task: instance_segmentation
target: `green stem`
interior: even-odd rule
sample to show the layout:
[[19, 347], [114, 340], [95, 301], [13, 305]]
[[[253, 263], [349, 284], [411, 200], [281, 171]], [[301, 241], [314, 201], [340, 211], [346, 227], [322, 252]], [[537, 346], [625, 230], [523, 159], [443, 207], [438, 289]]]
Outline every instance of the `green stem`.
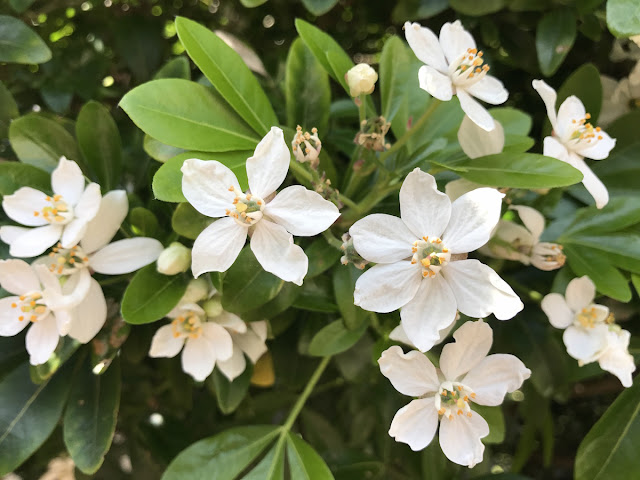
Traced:
[[290, 160], [290, 169], [309, 182], [313, 182], [313, 176], [301, 163], [296, 160]]
[[332, 246], [341, 251], [342, 251], [342, 242], [337, 238], [336, 238], [330, 230], [326, 230], [322, 232], [322, 233], [328, 243]]
[[359, 99], [359, 114], [360, 128], [362, 125], [362, 123], [366, 121], [366, 97], [363, 93], [358, 97]]
[[331, 360], [331, 355], [323, 358], [308, 382], [304, 390], [291, 411], [283, 427], [283, 434], [289, 431], [293, 425], [296, 419], [321, 376]]

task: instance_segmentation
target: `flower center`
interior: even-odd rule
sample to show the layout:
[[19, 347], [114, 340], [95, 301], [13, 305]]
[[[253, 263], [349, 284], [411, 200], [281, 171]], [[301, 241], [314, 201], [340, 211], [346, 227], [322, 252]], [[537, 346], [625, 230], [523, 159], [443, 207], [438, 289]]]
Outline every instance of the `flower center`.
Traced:
[[50, 312], [49, 308], [44, 302], [42, 293], [38, 291], [33, 291], [19, 297], [18, 301], [11, 304], [12, 309], [15, 309], [19, 315], [18, 318], [19, 321], [27, 321], [36, 322], [46, 317]]
[[54, 195], [53, 197], [47, 196], [45, 200], [51, 204], [43, 207], [41, 211], [34, 211], [34, 217], [42, 216], [49, 224], [67, 225], [73, 218], [73, 210], [71, 206], [66, 203], [61, 195]]
[[420, 262], [422, 269], [422, 274], [424, 278], [429, 277], [434, 277], [440, 270], [444, 266], [451, 260], [451, 254], [438, 237], [423, 237], [423, 239], [414, 242], [412, 249], [413, 255], [411, 262], [413, 264]]
[[318, 136], [318, 131], [316, 127], [312, 128], [312, 133], [302, 131], [302, 127], [298, 125], [296, 129], [296, 133], [292, 145], [292, 150], [296, 160], [302, 163], [309, 162], [312, 168], [317, 168], [319, 161], [319, 155], [322, 147], [321, 142]]
[[202, 327], [203, 319], [199, 313], [189, 310], [172, 320], [172, 328], [174, 337], [186, 337], [194, 339], [199, 338], [203, 331]]
[[477, 82], [485, 76], [490, 69], [489, 65], [484, 64], [483, 56], [483, 52], [471, 48], [456, 61], [451, 64], [449, 68], [450, 75], [454, 84], [458, 86], [470, 86]]
[[465, 415], [471, 418], [472, 414], [469, 403], [477, 396], [469, 387], [457, 382], [445, 382], [440, 385], [438, 395], [435, 396], [435, 405], [439, 415], [453, 420], [454, 415]]
[[545, 266], [551, 268], [560, 268], [565, 264], [566, 258], [565, 253], [564, 255], [562, 245], [552, 243], [542, 242], [534, 246], [531, 253], [531, 260], [535, 267]]
[[574, 128], [568, 140], [575, 142], [574, 146], [581, 148], [592, 147], [604, 138], [600, 133], [602, 128], [598, 127], [594, 127], [591, 123], [587, 122], [592, 116], [587, 112], [584, 118], [578, 120], [574, 119], [572, 121]]
[[235, 193], [235, 199], [233, 200], [234, 210], [227, 209], [225, 214], [231, 217], [239, 224], [245, 226], [249, 226], [253, 225], [263, 217], [262, 211], [264, 208], [265, 202], [260, 198], [249, 193], [245, 194], [237, 189], [232, 185], [228, 190]]
[[59, 242], [57, 246], [52, 248], [52, 252], [49, 253], [50, 261], [48, 265], [50, 271], [59, 275], [69, 275], [80, 269], [87, 267], [89, 262], [89, 258], [85, 254], [82, 249], [78, 246], [71, 247], [70, 249], [63, 249]]

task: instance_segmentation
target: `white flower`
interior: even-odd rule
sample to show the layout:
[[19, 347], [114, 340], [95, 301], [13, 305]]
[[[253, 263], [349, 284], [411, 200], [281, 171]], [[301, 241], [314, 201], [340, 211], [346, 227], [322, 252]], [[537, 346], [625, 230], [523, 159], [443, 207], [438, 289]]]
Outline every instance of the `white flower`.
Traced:
[[418, 74], [420, 87], [439, 100], [450, 101], [453, 95], [457, 95], [463, 110], [475, 123], [487, 131], [493, 130], [495, 123], [490, 114], [474, 97], [488, 103], [496, 105], [504, 103], [508, 97], [508, 92], [499, 80], [487, 74], [489, 66], [484, 63], [482, 51], [478, 51], [473, 37], [467, 32], [458, 20], [453, 23], [446, 23], [441, 27], [439, 40], [431, 30], [416, 23], [406, 22], [404, 26], [406, 38], [416, 57], [427, 65], [421, 67]]
[[633, 106], [638, 106], [640, 103], [640, 61], [638, 61], [633, 69], [628, 76], [619, 81], [607, 76], [602, 75], [601, 80], [603, 91], [603, 99], [602, 108], [598, 120], [601, 125], [607, 125], [626, 113], [630, 112]]
[[633, 358], [628, 352], [629, 333], [613, 323], [608, 307], [593, 303], [596, 291], [595, 286], [587, 275], [570, 281], [566, 290], [565, 297], [557, 293], [548, 294], [543, 298], [541, 306], [553, 326], [560, 329], [564, 329], [563, 338], [568, 354], [579, 361], [580, 366], [596, 361], [600, 363], [601, 368], [612, 373], [617, 376], [625, 387], [629, 387], [632, 383], [631, 374], [635, 369]]
[[88, 224], [97, 214], [101, 202], [100, 185], [92, 183], [85, 187], [85, 179], [80, 169], [76, 163], [61, 156], [58, 167], [52, 172], [51, 182], [54, 195], [50, 196], [31, 187], [21, 187], [14, 194], [5, 196], [2, 203], [3, 208], [8, 217], [18, 223], [32, 228], [9, 226], [0, 226], [0, 239], [10, 245], [10, 254], [15, 257], [32, 257], [40, 255], [48, 248], [60, 241], [64, 248], [69, 248], [77, 244], [85, 233]]
[[0, 336], [14, 336], [31, 324], [26, 336], [26, 348], [30, 356], [30, 363], [34, 365], [45, 363], [54, 351], [61, 335], [65, 335], [72, 321], [73, 311], [90, 292], [90, 277], [87, 271], [78, 277], [78, 281], [71, 285], [65, 285], [65, 293], [56, 276], [52, 274], [42, 265], [33, 267], [21, 260], [1, 260], [0, 265], [0, 286], [13, 295], [0, 299]]
[[439, 441], [443, 452], [451, 461], [471, 468], [482, 461], [484, 449], [481, 439], [489, 434], [488, 424], [480, 415], [471, 409], [472, 404], [495, 406], [502, 404], [505, 395], [518, 389], [531, 373], [516, 356], [505, 354], [487, 355], [492, 345], [492, 330], [485, 322], [466, 322], [454, 334], [455, 342], [444, 346], [440, 359], [440, 368], [436, 369], [425, 355], [415, 350], [405, 354], [400, 347], [394, 346], [384, 351], [378, 362], [382, 373], [390, 380], [396, 390], [405, 395], [418, 398], [396, 412], [388, 433], [397, 441], [407, 443], [413, 451], [421, 450], [430, 444], [440, 421]]
[[345, 75], [345, 79], [349, 87], [351, 97], [357, 97], [363, 94], [367, 95], [370, 94], [374, 91], [376, 81], [378, 80], [378, 75], [374, 69], [369, 65], [365, 63], [360, 63], [351, 68]]
[[184, 272], [189, 269], [191, 262], [191, 250], [178, 242], [174, 242], [161, 252], [157, 260], [157, 271], [165, 275], [175, 275]]
[[479, 188], [462, 196], [452, 203], [446, 195], [438, 191], [434, 177], [417, 168], [405, 178], [400, 193], [401, 218], [383, 214], [372, 214], [358, 221], [349, 230], [356, 250], [364, 259], [377, 264], [360, 276], [355, 285], [354, 302], [365, 310], [386, 313], [401, 308], [401, 324], [407, 336], [416, 347], [423, 351], [429, 350], [439, 339], [439, 332], [453, 323], [456, 317], [456, 310], [471, 317], [485, 317], [492, 313], [500, 320], [512, 318], [523, 308], [523, 304], [508, 284], [489, 267], [474, 259], [466, 259], [466, 254], [486, 244], [499, 218], [502, 194], [492, 188]]
[[235, 176], [229, 168], [218, 162], [189, 159], [184, 162], [182, 187], [184, 196], [199, 212], [210, 217], [222, 217], [204, 230], [196, 239], [192, 251], [192, 270], [195, 277], [210, 271], [225, 271], [232, 265], [245, 243], [247, 235], [251, 236], [250, 246], [258, 261], [265, 270], [285, 280], [301, 285], [308, 268], [308, 259], [303, 250], [293, 242], [293, 236], [313, 236], [327, 229], [340, 216], [337, 207], [316, 193], [298, 185], [288, 187], [275, 194], [287, 175], [290, 157], [281, 129], [273, 127], [257, 146], [253, 156], [247, 160], [246, 165], [250, 193], [243, 193]]
[[551, 136], [544, 139], [543, 155], [564, 161], [580, 171], [584, 177], [582, 182], [594, 199], [598, 208], [602, 208], [608, 203], [609, 197], [607, 189], [603, 184], [585, 163], [584, 157], [596, 160], [606, 159], [617, 142], [599, 127], [595, 127], [588, 122], [590, 117], [581, 101], [576, 96], [569, 96], [560, 106], [556, 114], [555, 108], [557, 97], [555, 90], [541, 80], [533, 80], [533, 87], [537, 90], [544, 102], [553, 131]]

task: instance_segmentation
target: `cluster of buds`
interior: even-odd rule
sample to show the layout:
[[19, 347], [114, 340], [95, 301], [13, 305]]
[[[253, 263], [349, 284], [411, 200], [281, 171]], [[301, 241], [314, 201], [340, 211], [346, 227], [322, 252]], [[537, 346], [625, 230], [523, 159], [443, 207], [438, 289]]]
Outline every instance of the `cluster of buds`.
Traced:
[[364, 149], [378, 151], [380, 152], [390, 148], [390, 144], [385, 143], [385, 137], [391, 125], [383, 116], [381, 116], [365, 120], [361, 123], [361, 127], [354, 140], [354, 143], [363, 147]]
[[322, 147], [321, 142], [318, 136], [318, 132], [317, 128], [313, 127], [311, 133], [302, 131], [302, 128], [299, 124], [296, 129], [296, 133], [292, 142], [292, 151], [297, 161], [301, 163], [308, 163], [313, 170], [317, 170], [319, 163], [319, 155]]
[[341, 236], [343, 243], [341, 247], [344, 253], [340, 260], [343, 265], [347, 265], [351, 262], [357, 269], [363, 270], [364, 268], [369, 262], [360, 256], [355, 249], [351, 235], [347, 232]]
[[330, 201], [336, 205], [340, 209], [344, 206], [339, 197], [339, 191], [333, 187], [332, 187], [330, 179], [326, 178], [326, 172], [323, 172], [316, 182], [316, 179], [312, 183], [314, 190], [324, 198]]

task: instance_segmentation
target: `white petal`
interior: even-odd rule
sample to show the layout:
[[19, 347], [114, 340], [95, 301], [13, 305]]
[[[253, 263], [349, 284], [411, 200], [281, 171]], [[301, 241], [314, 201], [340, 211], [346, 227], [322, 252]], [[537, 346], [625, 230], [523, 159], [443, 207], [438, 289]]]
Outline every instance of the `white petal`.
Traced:
[[378, 362], [382, 374], [389, 379], [392, 384], [397, 391], [407, 396], [416, 397], [422, 396], [428, 393], [434, 393], [438, 392], [440, 382], [435, 368], [431, 362], [424, 354], [414, 350], [405, 354], [400, 346], [392, 346], [383, 352]]
[[501, 124], [496, 121], [494, 129], [488, 132], [472, 121], [466, 114], [457, 133], [458, 140], [462, 149], [467, 156], [472, 159], [487, 155], [501, 153], [504, 147], [505, 139], [504, 130]]
[[253, 156], [247, 159], [246, 166], [249, 186], [252, 194], [264, 199], [276, 190], [283, 182], [288, 172], [290, 157], [290, 153], [283, 136], [283, 131], [277, 127], [272, 127], [271, 129], [259, 143], [256, 148]]
[[517, 357], [507, 354], [494, 354], [488, 356], [473, 368], [469, 372], [462, 381], [464, 385], [470, 387], [476, 395], [473, 401], [481, 405], [494, 406], [502, 404], [505, 394], [513, 392], [521, 387], [524, 381], [530, 377], [531, 372]]
[[174, 336], [173, 327], [170, 323], [158, 329], [154, 335], [149, 353], [149, 357], [164, 357], [171, 358], [177, 355], [183, 347], [185, 339], [179, 336], [177, 337]]
[[89, 254], [94, 252], [108, 244], [111, 239], [115, 236], [128, 213], [128, 200], [125, 190], [116, 190], [109, 192], [102, 198], [98, 212], [94, 218], [88, 223], [87, 228], [80, 244], [85, 253]]
[[577, 97], [572, 95], [565, 99], [558, 109], [557, 124], [554, 129], [556, 134], [562, 139], [566, 141], [573, 133], [575, 131], [576, 123], [585, 118], [586, 112], [584, 105]]
[[504, 103], [508, 98], [508, 92], [501, 81], [494, 77], [489, 75], [486, 75], [479, 81], [464, 89], [469, 93], [469, 94], [487, 103], [494, 105], [498, 105]]
[[471, 417], [464, 415], [454, 415], [452, 419], [443, 418], [441, 422], [439, 436], [440, 445], [445, 456], [452, 462], [471, 468], [483, 461], [483, 453], [485, 448], [481, 440], [489, 434], [489, 427], [486, 421], [478, 414], [473, 412]]
[[414, 298], [422, 281], [421, 268], [417, 265], [413, 265], [408, 261], [401, 261], [389, 264], [378, 264], [366, 271], [357, 279], [354, 294], [354, 304], [366, 310], [382, 313], [391, 312], [405, 305]]
[[401, 324], [409, 340], [421, 351], [427, 351], [440, 341], [440, 331], [454, 323], [456, 315], [456, 303], [454, 295], [445, 281], [439, 276], [422, 280], [419, 289], [412, 300], [401, 309]]
[[65, 157], [61, 157], [58, 166], [53, 171], [51, 177], [51, 183], [54, 194], [62, 195], [63, 199], [71, 205], [77, 204], [84, 190], [85, 180], [81, 170], [76, 162], [67, 160]]
[[624, 329], [619, 332], [612, 331], [608, 332], [608, 347], [604, 354], [598, 360], [599, 364], [601, 368], [617, 376], [623, 385], [628, 388], [632, 385], [632, 372], [636, 369], [633, 356], [628, 353], [628, 348], [630, 333]]
[[246, 367], [246, 360], [243, 351], [234, 345], [232, 356], [226, 360], [217, 360], [217, 369], [231, 382], [245, 371]]
[[408, 444], [413, 451], [418, 451], [423, 449], [430, 444], [434, 437], [438, 423], [438, 413], [435, 408], [434, 396], [414, 400], [397, 412], [394, 417], [389, 430], [389, 435], [399, 442]]
[[437, 36], [429, 29], [417, 23], [405, 22], [404, 26], [405, 36], [410, 47], [418, 59], [424, 63], [442, 72], [446, 72], [448, 68], [444, 55]]
[[43, 296], [44, 300], [51, 310], [55, 311], [62, 310], [69, 310], [78, 306], [86, 297], [92, 285], [92, 279], [88, 269], [82, 269], [68, 277], [61, 292], [58, 277], [52, 273], [44, 265], [36, 265], [35, 268], [44, 287]]
[[418, 72], [419, 85], [421, 89], [425, 90], [432, 96], [442, 101], [450, 101], [453, 95], [453, 86], [450, 77], [429, 66], [425, 65], [420, 68]]
[[40, 255], [46, 251], [50, 247], [56, 244], [61, 238], [63, 227], [59, 225], [45, 225], [47, 226], [38, 227], [31, 229], [16, 239], [10, 246], [10, 255], [16, 257], [32, 257]]
[[493, 118], [487, 110], [468, 93], [464, 89], [458, 88], [457, 91], [457, 95], [462, 109], [471, 120], [486, 131], [492, 131], [495, 127], [495, 122]]
[[0, 283], [1, 287], [10, 293], [17, 295], [22, 295], [34, 291], [40, 291], [40, 283], [36, 274], [32, 267], [24, 261], [20, 260], [11, 259], [9, 260], [0, 260]]
[[449, 63], [450, 64], [459, 59], [459, 57], [466, 53], [468, 49], [476, 49], [476, 44], [471, 34], [467, 31], [464, 28], [459, 20], [452, 23], [445, 23], [441, 29], [439, 38], [440, 44]]
[[572, 311], [577, 312], [591, 304], [595, 298], [596, 290], [594, 283], [587, 275], [581, 277], [572, 279], [567, 286], [565, 295], [568, 306]]
[[232, 336], [234, 343], [234, 349], [236, 345], [247, 355], [254, 364], [258, 361], [263, 354], [267, 352], [267, 348], [264, 340], [252, 329], [248, 329], [245, 334], [233, 334]]
[[558, 159], [567, 163], [569, 163], [569, 153], [565, 145], [560, 142], [554, 137], [545, 137], [543, 145], [543, 155]]
[[611, 138], [607, 133], [601, 130], [601, 131], [596, 133], [597, 136], [602, 138], [598, 140], [594, 145], [589, 147], [580, 149], [578, 153], [584, 157], [596, 160], [601, 160], [607, 158], [610, 152], [616, 145], [616, 140]]
[[27, 333], [26, 338], [26, 347], [27, 351], [30, 355], [30, 363], [33, 365], [39, 365], [45, 363], [51, 356], [55, 350], [58, 343], [59, 337], [56, 321], [53, 315], [48, 315], [47, 317], [32, 324]]
[[249, 326], [251, 330], [253, 330], [261, 341], [264, 342], [266, 341], [268, 334], [268, 325], [267, 321], [258, 321], [250, 322]]
[[75, 309], [73, 314], [74, 316], [68, 334], [73, 338], [84, 344], [92, 340], [104, 325], [107, 315], [107, 307], [105, 298], [102, 289], [96, 280], [92, 278], [89, 291], [85, 298]]
[[91, 183], [86, 188], [80, 197], [77, 203], [74, 207], [74, 213], [75, 217], [81, 219], [86, 222], [88, 222], [94, 218], [98, 213], [102, 198], [99, 185], [95, 183]]
[[[48, 196], [42, 192], [30, 187], [22, 187], [11, 195], [5, 195], [2, 202], [2, 207], [9, 218], [23, 225], [30, 226], [39, 226], [47, 224], [47, 222], [42, 215], [42, 209], [48, 206], [52, 206], [50, 202], [46, 200]], [[38, 211], [38, 215], [34, 214]]]
[[68, 335], [70, 329], [74, 318], [73, 310], [57, 310], [54, 315], [55, 317], [59, 335], [64, 336]]
[[70, 248], [78, 244], [83, 237], [87, 229], [88, 222], [80, 218], [76, 218], [63, 227], [64, 228], [61, 239], [61, 243], [63, 248]]
[[551, 125], [554, 130], [556, 129], [557, 120], [556, 111], [556, 107], [557, 95], [555, 90], [542, 80], [533, 80], [532, 85], [534, 89], [538, 92], [546, 106], [547, 114], [550, 121]]
[[5, 243], [10, 245], [15, 242], [18, 238], [24, 234], [29, 232], [32, 229], [28, 228], [6, 225], [2, 225], [4, 226], [0, 226], [0, 239]]
[[607, 188], [586, 164], [582, 158], [575, 154], [569, 154], [568, 163], [579, 170], [583, 175], [582, 183], [594, 199], [596, 204], [597, 208], [601, 209], [609, 202], [609, 196]]
[[313, 236], [329, 228], [340, 215], [336, 206], [317, 193], [299, 185], [295, 185], [286, 188], [279, 192], [265, 207], [263, 213], [269, 217], [274, 222], [279, 224], [292, 234], [296, 236]]
[[446, 379], [450, 381], [456, 381], [463, 375], [478, 365], [488, 354], [492, 344], [493, 338], [493, 333], [491, 327], [483, 321], [474, 321], [464, 323], [453, 335], [455, 342], [447, 344], [443, 347], [440, 359], [440, 367]]
[[418, 239], [424, 236], [435, 237], [441, 237], [449, 221], [451, 214], [451, 202], [448, 196], [438, 190], [435, 179], [432, 175], [415, 168], [404, 180], [399, 194], [401, 217], [405, 224]]
[[13, 308], [11, 304], [17, 304], [19, 301], [19, 297], [13, 296], [0, 299], [0, 336], [13, 336], [21, 332], [30, 322], [24, 319], [20, 322], [19, 317], [21, 313], [18, 308]]
[[111, 275], [116, 275], [128, 273], [135, 271], [155, 261], [163, 250], [163, 245], [156, 239], [144, 237], [138, 237], [120, 240], [109, 244], [96, 252], [90, 256], [89, 264], [92, 269], [99, 273]]
[[192, 376], [197, 381], [204, 381], [212, 372], [216, 362], [216, 355], [211, 344], [203, 335], [199, 337], [187, 339], [181, 357], [182, 367], [184, 371]]
[[293, 236], [281, 226], [262, 218], [257, 224], [250, 241], [251, 249], [264, 270], [273, 274], [286, 281], [301, 285], [308, 270], [308, 259], [301, 247], [293, 243]]
[[451, 181], [448, 182], [445, 187], [445, 192], [452, 202], [456, 200], [464, 194], [479, 188], [483, 188], [483, 185], [480, 185], [462, 178]]
[[183, 174], [182, 181], [182, 191], [185, 197], [192, 206], [201, 213], [210, 217], [223, 217], [227, 209], [232, 208], [232, 203], [235, 197], [233, 190], [242, 191], [235, 175], [229, 168], [217, 161], [212, 160], [206, 161], [195, 159], [186, 159], [181, 168]]
[[509, 208], [517, 211], [520, 218], [526, 227], [531, 233], [535, 239], [534, 243], [537, 243], [545, 227], [545, 220], [543, 215], [535, 209], [524, 205], [511, 205]]
[[499, 221], [503, 194], [493, 188], [479, 188], [463, 195], [453, 202], [451, 208], [451, 218], [442, 236], [443, 242], [453, 254], [470, 252], [477, 249], [489, 241], [492, 231]]
[[465, 315], [476, 318], [483, 318], [492, 313], [500, 320], [506, 320], [513, 317], [524, 308], [523, 303], [507, 283], [491, 268], [474, 259], [470, 259], [451, 262], [442, 269], [441, 273], [446, 279], [456, 298], [458, 310]]
[[411, 248], [417, 237], [411, 232], [400, 218], [385, 214], [370, 214], [356, 222], [349, 228], [349, 233], [353, 239], [354, 246], [358, 254], [370, 262], [381, 263], [393, 263], [411, 257]]
[[217, 360], [226, 360], [230, 358], [233, 352], [233, 343], [232, 338], [228, 331], [223, 327], [214, 322], [206, 322], [202, 324], [203, 335], [209, 342], [213, 349]]
[[218, 324], [231, 331], [235, 333], [245, 333], [247, 330], [247, 325], [241, 318], [234, 314], [229, 312], [223, 311], [221, 314], [212, 319], [214, 321]]
[[194, 243], [192, 251], [192, 270], [193, 274], [197, 279], [202, 273], [214, 271], [226, 271], [234, 262], [245, 243], [248, 229], [238, 224], [231, 217], [226, 217], [218, 220], [209, 226], [199, 234]]
[[585, 363], [589, 363], [596, 360], [600, 353], [604, 352], [607, 346], [607, 334], [608, 326], [603, 324], [598, 324], [594, 328], [586, 329], [579, 327], [571, 326], [566, 329], [563, 334], [563, 340], [567, 349], [567, 353], [572, 357]]
[[541, 303], [541, 307], [542, 309], [548, 317], [550, 322], [555, 328], [564, 329], [571, 325], [574, 320], [574, 312], [569, 307], [564, 297], [557, 293], [550, 293], [544, 297]]

